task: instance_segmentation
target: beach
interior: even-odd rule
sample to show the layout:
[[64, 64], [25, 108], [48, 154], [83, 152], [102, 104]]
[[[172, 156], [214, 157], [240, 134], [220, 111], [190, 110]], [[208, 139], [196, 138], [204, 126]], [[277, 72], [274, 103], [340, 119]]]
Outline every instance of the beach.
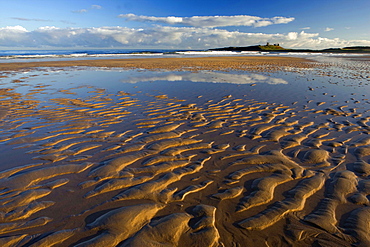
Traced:
[[187, 57], [145, 58], [123, 59], [101, 59], [85, 60], [51, 61], [28, 62], [6, 63], [0, 63], [0, 71], [25, 69], [39, 67], [64, 67], [77, 66], [100, 67], [136, 68], [151, 69], [182, 70], [195, 70], [199, 69], [206, 70], [225, 70], [229, 69], [246, 70], [255, 67], [261, 68], [261, 65], [275, 65], [275, 67], [292, 65], [293, 64], [298, 67], [309, 67], [308, 63], [304, 63], [306, 59], [291, 57], [277, 57], [267, 56], [263, 57], [233, 56], [214, 57]]
[[370, 156], [369, 94], [370, 80], [368, 57], [333, 57], [253, 56], [221, 56], [215, 57], [150, 58], [0, 63], [0, 146], [2, 164], [0, 168], [0, 242], [2, 246], [272, 246], [370, 246], [369, 230]]

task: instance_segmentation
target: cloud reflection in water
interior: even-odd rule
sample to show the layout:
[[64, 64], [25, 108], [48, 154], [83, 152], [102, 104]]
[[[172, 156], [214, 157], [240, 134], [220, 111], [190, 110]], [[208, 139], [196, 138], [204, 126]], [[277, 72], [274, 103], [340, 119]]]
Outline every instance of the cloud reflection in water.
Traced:
[[127, 83], [149, 82], [160, 81], [169, 81], [171, 82], [180, 81], [201, 82], [216, 83], [246, 84], [262, 83], [273, 84], [289, 84], [286, 80], [280, 78], [276, 78], [259, 74], [237, 74], [221, 72], [205, 71], [198, 72], [154, 72], [160, 74], [155, 76], [149, 75], [143, 75], [132, 77], [128, 77], [120, 81]]

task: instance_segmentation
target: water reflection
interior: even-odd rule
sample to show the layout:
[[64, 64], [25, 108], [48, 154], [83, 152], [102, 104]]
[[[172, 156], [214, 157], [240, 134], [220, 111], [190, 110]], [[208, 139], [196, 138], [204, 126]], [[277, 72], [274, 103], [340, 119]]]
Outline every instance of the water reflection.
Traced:
[[159, 75], [153, 76], [153, 74], [148, 74], [144, 72], [140, 75], [134, 76], [130, 76], [120, 81], [127, 83], [149, 82], [160, 81], [172, 81], [170, 82], [179, 81], [201, 82], [218, 83], [245, 84], [263, 83], [272, 84], [289, 84], [286, 80], [279, 78], [275, 78], [259, 74], [237, 74], [221, 72], [205, 71], [199, 72], [155, 72]]

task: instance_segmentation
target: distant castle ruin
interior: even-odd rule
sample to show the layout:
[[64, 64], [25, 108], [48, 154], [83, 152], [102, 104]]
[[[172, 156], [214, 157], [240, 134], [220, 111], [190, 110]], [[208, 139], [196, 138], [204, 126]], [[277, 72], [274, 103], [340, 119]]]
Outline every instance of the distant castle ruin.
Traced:
[[[280, 46], [278, 42], [277, 44], [273, 44], [273, 46]], [[270, 43], [268, 42], [267, 41], [266, 46], [270, 46]]]

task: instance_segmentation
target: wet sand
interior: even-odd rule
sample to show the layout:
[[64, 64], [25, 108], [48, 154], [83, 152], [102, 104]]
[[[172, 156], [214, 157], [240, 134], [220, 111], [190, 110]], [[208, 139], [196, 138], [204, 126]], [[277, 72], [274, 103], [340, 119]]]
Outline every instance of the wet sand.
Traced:
[[[273, 57], [249, 63], [247, 58], [223, 58], [171, 59], [126, 61], [124, 66], [115, 61], [79, 61], [51, 63], [13, 64], [1, 65], [4, 70], [15, 70], [2, 73], [0, 96], [1, 153], [2, 163], [0, 175], [0, 242], [2, 246], [334, 246], [370, 245], [369, 220], [370, 169], [369, 160], [370, 151], [368, 100], [364, 94], [370, 77], [356, 65], [337, 66], [299, 59]], [[87, 77], [83, 86], [72, 82], [84, 69], [74, 74], [64, 67], [56, 76], [44, 67], [105, 66], [111, 62], [113, 67], [178, 70], [197, 69], [186, 74], [153, 74], [149, 82], [132, 84], [134, 79], [127, 76], [121, 80], [122, 85], [108, 89], [109, 73], [105, 74], [106, 81], [98, 86], [92, 84], [93, 77]], [[199, 83], [218, 76], [220, 81], [228, 79], [222, 74], [210, 74], [203, 69], [227, 71], [248, 83], [241, 85]], [[265, 77], [248, 74], [248, 80], [244, 71], [260, 71]], [[270, 79], [287, 74], [284, 81]], [[188, 81], [174, 82], [180, 75]], [[143, 71], [132, 72], [139, 78]], [[195, 83], [194, 72], [200, 79]]]
[[228, 70], [233, 69], [242, 70], [261, 69], [261, 66], [273, 66], [275, 70], [282, 66], [293, 66], [303, 68], [311, 67], [310, 60], [292, 57], [260, 57], [236, 56], [228, 57], [204, 57], [182, 58], [147, 58], [125, 59], [107, 59], [85, 60], [63, 61], [28, 62], [18, 63], [0, 63], [0, 71], [10, 71], [40, 67], [65, 67], [76, 66], [99, 67], [104, 67], [133, 68], [153, 69], [182, 70]]

